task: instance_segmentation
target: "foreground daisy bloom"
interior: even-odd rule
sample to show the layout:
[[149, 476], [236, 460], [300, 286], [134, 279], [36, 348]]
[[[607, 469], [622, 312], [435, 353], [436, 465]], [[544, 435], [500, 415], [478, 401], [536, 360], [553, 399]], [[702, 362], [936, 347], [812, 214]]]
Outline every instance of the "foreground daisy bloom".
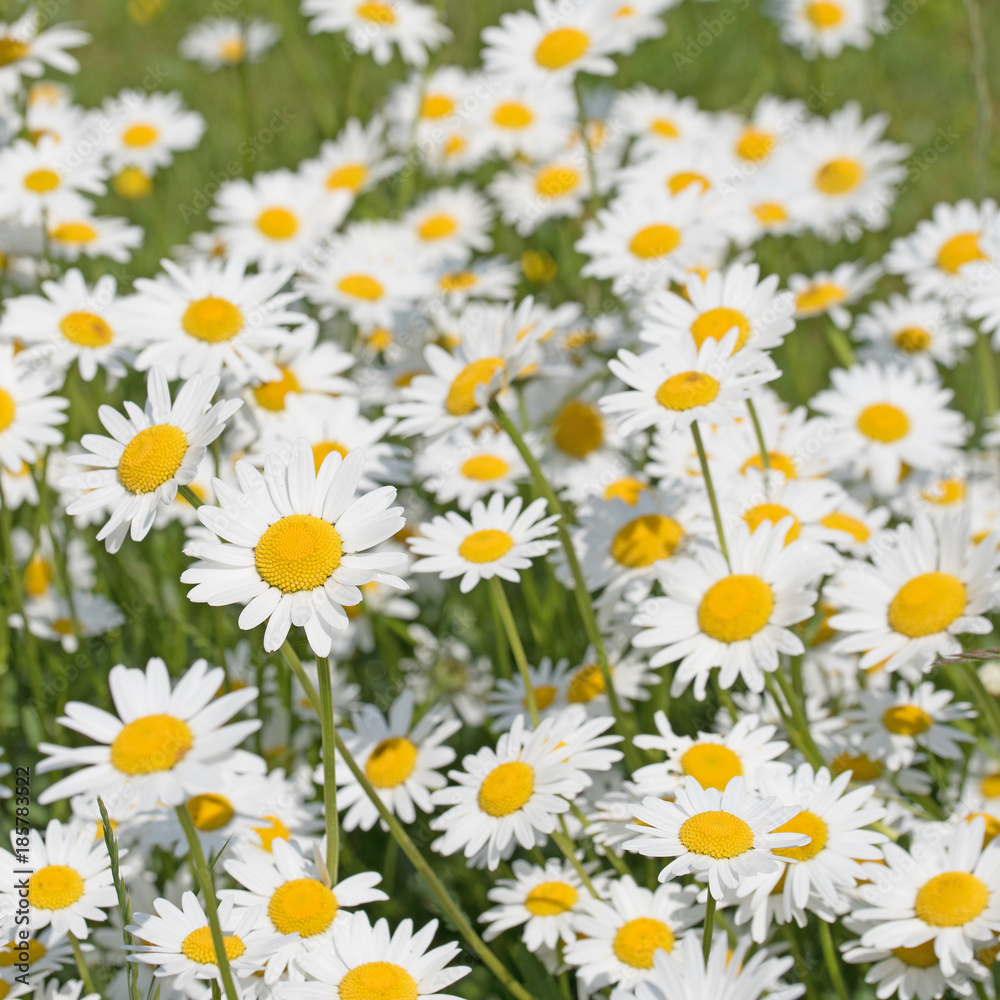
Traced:
[[108, 552], [117, 553], [128, 532], [134, 541], [141, 541], [150, 531], [159, 507], [174, 502], [178, 487], [194, 480], [208, 445], [221, 435], [227, 420], [242, 406], [241, 399], [212, 403], [220, 378], [195, 375], [183, 384], [172, 402], [164, 371], [153, 368], [147, 379], [148, 398], [144, 410], [126, 402], [127, 419], [109, 406], [101, 406], [97, 414], [112, 436], [84, 435], [81, 443], [88, 451], [68, 457], [73, 463], [92, 467], [88, 471], [64, 477], [59, 485], [85, 492], [66, 509], [69, 514], [82, 514], [102, 508], [111, 510], [109, 518], [97, 535], [97, 540], [104, 540]]
[[292, 624], [303, 628], [316, 656], [328, 656], [332, 647], [332, 629], [347, 629], [349, 619], [343, 608], [361, 603], [360, 586], [374, 581], [404, 589], [408, 586], [394, 574], [403, 557], [394, 552], [360, 554], [365, 550], [391, 537], [403, 527], [402, 507], [389, 507], [396, 496], [395, 487], [383, 487], [355, 498], [364, 465], [364, 451], [356, 450], [344, 457], [331, 450], [317, 471], [312, 448], [304, 437], [294, 442], [287, 464], [273, 454], [266, 459], [264, 475], [246, 461], [236, 462], [237, 489], [217, 479], [212, 482], [220, 507], [201, 506], [197, 514], [204, 525], [221, 539], [217, 542], [192, 541], [184, 552], [200, 561], [181, 575], [181, 582], [196, 584], [187, 596], [193, 601], [220, 606], [245, 603], [238, 626], [247, 631], [268, 620], [262, 645], [270, 652], [281, 647]]
[[263, 760], [235, 747], [262, 725], [259, 719], [224, 724], [256, 698], [257, 688], [246, 687], [215, 698], [226, 673], [222, 668], [209, 669], [205, 660], [197, 660], [172, 688], [164, 661], [153, 657], [144, 671], [117, 665], [109, 672], [108, 685], [118, 716], [81, 702], [69, 702], [59, 723], [94, 740], [97, 745], [69, 747], [40, 742], [39, 751], [47, 755], [37, 768], [41, 773], [84, 764], [83, 769], [56, 782], [38, 796], [41, 805], [84, 792], [134, 799], [146, 810], [159, 802], [172, 807], [198, 794], [214, 791], [220, 767], [240, 773], [263, 773]]
[[665, 882], [674, 876], [692, 873], [708, 881], [710, 894], [717, 900], [722, 900], [728, 890], [737, 889], [743, 879], [762, 873], [779, 872], [784, 868], [776, 853], [777, 849], [800, 848], [810, 843], [810, 835], [798, 832], [777, 832], [799, 811], [797, 806], [778, 806], [774, 798], [760, 799], [747, 795], [744, 778], [735, 776], [722, 794], [716, 789], [703, 789], [694, 778], [688, 778], [672, 803], [650, 796], [632, 810], [642, 825], [630, 825], [630, 829], [642, 835], [626, 842], [623, 848], [650, 857], [670, 857], [675, 859], [659, 872], [659, 882]]
[[545, 498], [538, 498], [522, 511], [522, 499], [517, 495], [505, 506], [503, 494], [494, 493], [487, 504], [477, 500], [472, 507], [470, 521], [453, 511], [420, 525], [420, 534], [408, 538], [412, 553], [423, 557], [413, 565], [414, 572], [422, 573], [435, 572], [446, 580], [461, 576], [460, 590], [463, 594], [471, 591], [480, 581], [498, 576], [514, 583], [520, 581], [519, 571], [529, 567], [533, 558], [544, 554], [559, 544], [552, 536], [558, 515], [543, 516], [547, 508]]

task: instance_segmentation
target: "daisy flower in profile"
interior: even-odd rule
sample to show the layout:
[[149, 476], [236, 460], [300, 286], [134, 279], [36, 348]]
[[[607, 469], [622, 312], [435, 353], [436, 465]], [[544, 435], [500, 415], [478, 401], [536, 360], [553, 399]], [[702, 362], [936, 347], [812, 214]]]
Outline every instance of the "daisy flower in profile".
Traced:
[[[360, 872], [331, 886], [326, 872], [318, 867], [316, 860], [305, 856], [295, 844], [277, 839], [272, 846], [272, 864], [257, 857], [225, 861], [225, 870], [242, 888], [221, 893], [222, 899], [229, 898], [236, 907], [235, 916], [242, 917], [249, 911], [257, 915], [254, 927], [258, 932], [287, 936], [268, 960], [265, 981], [269, 986], [287, 971], [302, 974], [298, 964], [308, 952], [330, 949], [335, 936], [345, 931], [352, 915], [349, 909], [369, 903], [389, 899], [385, 893], [375, 888], [382, 879], [376, 872]], [[325, 855], [325, 841], [312, 841], [313, 854], [320, 859]]]
[[631, 989], [651, 975], [654, 954], [659, 950], [670, 954], [685, 931], [700, 919], [702, 910], [696, 903], [697, 888], [674, 883], [661, 885], [653, 890], [637, 885], [631, 875], [609, 881], [602, 895], [607, 901], [586, 895], [579, 903], [580, 914], [574, 922], [575, 936], [566, 943], [565, 962], [576, 970], [583, 987], [592, 993], [609, 985], [619, 990]]
[[439, 23], [432, 7], [407, 0], [303, 0], [301, 7], [303, 15], [311, 18], [309, 29], [311, 33], [330, 32], [343, 32], [358, 53], [370, 53], [378, 66], [390, 62], [394, 45], [405, 63], [422, 68], [427, 64], [429, 51], [435, 50], [452, 37], [451, 31]]
[[165, 273], [153, 279], [136, 279], [136, 293], [128, 300], [128, 319], [140, 330], [144, 345], [134, 364], [140, 372], [159, 365], [170, 378], [187, 378], [196, 373], [215, 375], [226, 369], [238, 382], [268, 381], [281, 374], [264, 353], [285, 343], [289, 327], [298, 327], [307, 317], [286, 307], [298, 297], [294, 292], [281, 290], [291, 278], [291, 269], [248, 273], [246, 263], [237, 256], [226, 261], [192, 261], [185, 269], [166, 259], [160, 261]]
[[144, 670], [114, 666], [107, 681], [118, 717], [82, 702], [68, 702], [59, 723], [96, 741], [96, 745], [72, 748], [42, 742], [38, 749], [47, 756], [38, 767], [40, 772], [84, 765], [81, 770], [56, 782], [38, 796], [42, 805], [85, 792], [101, 795], [114, 794], [136, 799], [147, 810], [159, 802], [172, 807], [195, 795], [214, 791], [219, 768], [242, 773], [262, 773], [264, 763], [254, 755], [234, 749], [261, 725], [260, 719], [224, 724], [256, 698], [257, 688], [247, 687], [216, 697], [226, 672], [221, 668], [209, 668], [205, 660], [197, 660], [172, 688], [164, 661], [152, 657]]
[[937, 838], [919, 838], [910, 853], [890, 842], [883, 847], [886, 868], [869, 868], [869, 882], [856, 890], [862, 901], [871, 905], [852, 911], [856, 919], [871, 922], [861, 937], [862, 947], [915, 949], [926, 945], [927, 958], [934, 954], [940, 963], [942, 975], [948, 977], [973, 960], [975, 950], [995, 940], [1000, 928], [1000, 845], [993, 841], [984, 847], [985, 820], [978, 815], [970, 822], [957, 824], [950, 833]]
[[867, 475], [876, 494], [886, 496], [896, 493], [904, 463], [914, 470], [938, 471], [954, 462], [967, 437], [966, 422], [961, 413], [946, 408], [954, 393], [936, 381], [921, 382], [913, 370], [880, 365], [870, 361], [847, 369], [834, 369], [830, 374], [832, 388], [821, 391], [809, 403], [814, 410], [830, 419], [837, 434], [827, 448], [834, 462], [856, 479]]
[[130, 166], [137, 167], [149, 175], [173, 162], [175, 152], [193, 149], [199, 142], [206, 128], [205, 120], [199, 113], [184, 108], [180, 92], [165, 93], [124, 90], [115, 97], [106, 99], [103, 106], [104, 118], [114, 126], [102, 136], [107, 145], [102, 148], [114, 172]]
[[795, 273], [789, 277], [789, 284], [794, 297], [795, 318], [801, 319], [827, 314], [836, 327], [843, 330], [849, 328], [853, 320], [851, 314], [845, 307], [858, 301], [868, 293], [882, 275], [881, 265], [875, 265], [865, 268], [863, 262], [847, 262], [839, 265], [831, 272], [820, 272], [810, 277]]
[[[389, 811], [409, 825], [417, 818], [415, 806], [425, 813], [432, 813], [431, 790], [444, 787], [446, 780], [438, 771], [455, 760], [455, 750], [441, 744], [461, 728], [461, 721], [449, 717], [450, 713], [432, 710], [413, 725], [414, 696], [411, 690], [405, 689], [392, 704], [387, 718], [375, 706], [366, 704], [352, 714], [353, 731], [342, 733], [345, 744]], [[336, 771], [338, 785], [337, 802], [338, 810], [348, 810], [342, 821], [346, 832], [359, 827], [365, 831], [370, 830], [378, 818], [378, 812], [348, 768], [341, 762]], [[316, 780], [321, 782], [322, 764], [317, 772]]]
[[55, 428], [68, 419], [64, 411], [69, 405], [69, 400], [49, 394], [62, 382], [58, 375], [42, 370], [33, 370], [15, 363], [14, 345], [10, 343], [0, 343], [0, 465], [11, 474], [19, 474], [25, 464], [34, 463], [42, 448], [63, 443], [63, 433]]
[[45, 28], [52, 17], [41, 12], [34, 4], [30, 4], [16, 21], [8, 23], [0, 22], [0, 36], [3, 40], [3, 64], [0, 70], [0, 90], [6, 93], [17, 89], [20, 77], [41, 77], [48, 66], [68, 74], [76, 74], [80, 67], [77, 59], [67, 53], [67, 49], [80, 47], [90, 42], [91, 35], [69, 24], [59, 24]]
[[414, 572], [423, 573], [434, 572], [446, 580], [461, 576], [460, 591], [467, 594], [482, 580], [497, 576], [512, 582], [520, 581], [519, 571], [529, 567], [533, 558], [543, 555], [559, 544], [554, 538], [557, 515], [544, 516], [548, 506], [544, 498], [537, 498], [522, 511], [522, 498], [516, 495], [506, 506], [503, 494], [497, 493], [491, 496], [487, 504], [477, 500], [472, 507], [469, 520], [451, 510], [419, 526], [419, 534], [406, 539], [413, 553], [422, 557], [413, 566]]
[[117, 553], [128, 532], [134, 541], [140, 541], [149, 533], [159, 507], [174, 502], [178, 486], [193, 481], [209, 444], [221, 435], [227, 421], [243, 403], [239, 400], [211, 401], [219, 385], [219, 378], [195, 375], [182, 385], [173, 402], [164, 372], [154, 368], [147, 377], [147, 401], [143, 411], [130, 401], [125, 404], [128, 419], [104, 404], [97, 413], [112, 437], [88, 434], [81, 441], [86, 451], [68, 456], [72, 463], [91, 467], [87, 471], [63, 477], [59, 485], [84, 492], [66, 508], [69, 515], [110, 508], [110, 517], [97, 534], [97, 540], [104, 540], [108, 552]]
[[862, 670], [884, 662], [887, 671], [905, 670], [918, 675], [926, 671], [937, 657], [957, 655], [963, 647], [957, 636], [965, 634], [988, 634], [992, 627], [985, 615], [993, 606], [993, 592], [1000, 579], [1000, 555], [997, 550], [997, 535], [990, 535], [976, 544], [970, 541], [967, 521], [958, 513], [938, 520], [919, 514], [911, 524], [903, 524], [883, 536], [882, 542], [872, 553], [873, 564], [857, 562], [845, 567], [826, 594], [841, 611], [829, 620], [830, 627], [847, 634], [837, 642], [838, 651], [863, 653], [859, 664]]
[[[518, 671], [509, 678], [496, 677], [493, 681], [486, 709], [492, 720], [490, 728], [495, 732], [503, 732], [509, 729], [514, 718], [520, 716], [525, 726], [530, 724], [527, 703], [527, 686]], [[537, 666], [527, 665], [528, 684], [532, 689], [540, 719], [555, 714], [565, 707], [565, 675], [570, 662], [566, 657], [554, 662], [551, 657], [546, 656], [541, 658]]]
[[[135, 913], [135, 923], [127, 928], [141, 943], [134, 948], [135, 960], [154, 967], [156, 977], [172, 977], [174, 988], [182, 990], [196, 980], [221, 982], [221, 974], [209, 923], [201, 904], [192, 891], [183, 893], [180, 908], [162, 897], [154, 900], [155, 914]], [[224, 897], [219, 901], [218, 914], [227, 961], [234, 976], [241, 980], [260, 971], [281, 942], [281, 937], [254, 928], [258, 910], [234, 910], [233, 899]]]
[[632, 811], [642, 825], [633, 824], [628, 828], [641, 835], [623, 844], [624, 849], [650, 857], [674, 858], [658, 875], [661, 884], [674, 876], [692, 873], [709, 883], [709, 891], [716, 900], [721, 900], [728, 890], [738, 889], [742, 879], [755, 875], [781, 871], [784, 867], [776, 854], [777, 849], [800, 848], [810, 843], [810, 835], [797, 832], [776, 832], [799, 811], [797, 806], [777, 806], [774, 798], [760, 799], [747, 797], [745, 779], [733, 777], [724, 791], [703, 788], [691, 777], [676, 791], [673, 803], [649, 796]]
[[42, 295], [24, 295], [7, 298], [0, 326], [0, 339], [15, 339], [25, 346], [25, 351], [18, 360], [30, 365], [46, 364], [62, 372], [76, 364], [84, 381], [92, 381], [100, 367], [115, 377], [124, 377], [132, 358], [133, 334], [125, 322], [121, 304], [116, 299], [116, 281], [113, 275], [103, 275], [92, 288], [88, 286], [79, 270], [71, 268], [58, 280], [46, 280], [41, 283]]
[[883, 31], [886, 23], [884, 18], [885, 0], [772, 0], [770, 12], [779, 25], [782, 41], [799, 48], [807, 59], [815, 59], [818, 54], [828, 59], [838, 56], [846, 45], [865, 50], [871, 46], [874, 34]]
[[233, 18], [214, 17], [205, 19], [189, 27], [179, 45], [179, 52], [182, 58], [198, 62], [205, 71], [213, 71], [226, 66], [258, 62], [280, 37], [280, 29], [272, 23], [259, 18], [250, 18], [243, 22]]
[[823, 571], [823, 562], [800, 540], [785, 543], [791, 520], [786, 518], [775, 525], [763, 523], [751, 534], [744, 522], [737, 523], [728, 540], [730, 565], [717, 549], [698, 547], [693, 556], [668, 561], [659, 572], [666, 597], [652, 597], [642, 604], [631, 623], [643, 629], [631, 641], [638, 648], [658, 648], [649, 662], [654, 667], [681, 660], [670, 690], [677, 696], [693, 681], [697, 700], [702, 700], [712, 667], [720, 667], [719, 684], [728, 690], [740, 676], [753, 692], [763, 691], [765, 673], [778, 669], [779, 654], [800, 655], [805, 647], [790, 627], [811, 617], [817, 594], [811, 585]]
[[614, 374], [631, 389], [601, 397], [601, 407], [604, 412], [618, 415], [618, 432], [625, 436], [652, 426], [666, 433], [685, 431], [693, 422], [724, 423], [742, 415], [745, 401], [756, 388], [778, 377], [781, 373], [765, 354], [752, 351], [737, 351], [739, 331], [731, 329], [720, 341], [709, 337], [698, 347], [693, 335], [683, 334], [672, 344], [636, 354], [622, 348], [607, 365]]
[[[103, 922], [108, 918], [105, 909], [116, 906], [117, 898], [111, 874], [110, 861], [103, 839], [95, 839], [91, 824], [73, 823], [65, 825], [54, 819], [48, 822], [43, 835], [37, 828], [27, 831], [28, 845], [16, 843], [25, 833], [11, 831], [12, 853], [0, 849], [0, 898], [10, 919], [19, 911], [19, 887], [27, 881], [28, 926], [35, 933], [47, 927], [51, 928], [49, 941], [55, 943], [70, 933], [83, 940], [89, 935], [88, 921]], [[30, 859], [31, 874], [25, 878], [23, 857]]]
[[367, 549], [389, 538], [403, 527], [402, 507], [391, 507], [397, 489], [386, 486], [355, 498], [364, 467], [364, 452], [356, 449], [345, 457], [331, 450], [317, 471], [312, 448], [304, 437], [294, 442], [287, 463], [272, 454], [266, 460], [263, 475], [247, 461], [236, 462], [236, 488], [217, 479], [212, 482], [221, 506], [201, 506], [197, 516], [221, 541], [190, 541], [184, 552], [200, 561], [182, 573], [181, 582], [196, 584], [188, 594], [190, 600], [215, 606], [244, 603], [238, 626], [247, 631], [268, 620], [263, 642], [266, 651], [279, 649], [292, 625], [303, 627], [314, 654], [328, 657], [332, 646], [331, 630], [348, 628], [348, 617], [343, 607], [361, 603], [360, 585], [376, 581], [405, 590], [407, 586], [394, 573], [403, 557], [394, 552], [363, 553]]
[[551, 739], [551, 719], [543, 721], [537, 731], [526, 730], [523, 717], [519, 716], [512, 722], [510, 730], [500, 736], [495, 750], [482, 746], [477, 753], [463, 758], [463, 771], [449, 771], [449, 778], [456, 783], [433, 793], [433, 804], [452, 807], [431, 821], [431, 829], [444, 833], [431, 847], [446, 857], [462, 849], [466, 859], [481, 855], [491, 870], [512, 853], [516, 843], [527, 850], [544, 843], [557, 824], [557, 817], [569, 810], [571, 800], [590, 783], [590, 777], [566, 760], [565, 751]]

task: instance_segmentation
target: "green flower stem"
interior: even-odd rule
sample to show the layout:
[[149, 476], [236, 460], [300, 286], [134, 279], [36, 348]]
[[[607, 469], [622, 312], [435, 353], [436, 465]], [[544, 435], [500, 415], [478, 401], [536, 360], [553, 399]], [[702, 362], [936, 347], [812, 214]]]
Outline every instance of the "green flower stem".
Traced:
[[729, 557], [721, 517], [707, 456], [699, 427], [697, 421], [692, 421], [691, 428], [712, 511], [721, 552], [728, 565]]
[[219, 920], [217, 902], [212, 876], [205, 859], [204, 853], [190, 814], [184, 804], [175, 807], [175, 812], [188, 842], [192, 868], [196, 879], [201, 889], [204, 909], [207, 916], [217, 963], [224, 990], [227, 1000], [239, 1000], [225, 946], [224, 938]]
[[498, 616], [502, 623], [515, 661], [525, 689], [525, 700], [533, 726], [537, 728], [539, 721], [539, 714], [533, 685], [530, 678], [527, 660], [517, 629], [511, 608], [503, 588], [501, 577], [493, 576], [489, 582], [491, 597]]
[[707, 900], [703, 930], [703, 957], [707, 966], [711, 950], [717, 904], [713, 895], [709, 892]]
[[600, 204], [600, 197], [598, 189], [598, 181], [594, 154], [587, 128], [587, 121], [578, 75], [574, 80], [574, 93], [576, 100], [578, 120], [581, 136], [581, 142], [585, 150], [588, 178], [591, 189], [591, 194], [589, 199], [591, 211], [595, 213]]
[[971, 66], [976, 105], [976, 115], [974, 135], [977, 176], [977, 190], [979, 199], [987, 194], [987, 181], [990, 125], [992, 117], [992, 112], [987, 59], [986, 37], [978, 0], [964, 0], [973, 55]]
[[331, 886], [336, 885], [338, 879], [340, 836], [336, 794], [336, 780], [334, 739], [335, 727], [331, 669], [328, 657], [316, 657], [319, 682], [320, 704], [319, 709], [320, 715], [323, 767], [323, 795], [327, 840], [326, 863]]
[[765, 443], [762, 427], [755, 405], [752, 398], [747, 397], [747, 406], [754, 429], [760, 452], [762, 467], [765, 473], [765, 485], [767, 482], [767, 474], [771, 469], [770, 456]]
[[566, 831], [565, 824], [561, 819], [562, 830], [554, 830], [550, 836], [561, 852], [574, 869], [591, 896], [596, 899], [602, 899], [575, 851], [573, 842]]
[[849, 994], [843, 976], [835, 948], [829, 923], [819, 918], [819, 937], [826, 964], [835, 990], [839, 1000], [849, 1000]]
[[624, 738], [624, 752], [629, 769], [635, 771], [641, 764], [632, 740], [635, 731], [632, 718], [624, 714], [614, 687], [605, 645], [599, 629], [580, 564], [567, 527], [564, 509], [523, 437], [509, 417], [494, 399], [488, 408], [500, 426], [507, 434], [530, 470], [536, 486], [547, 501], [550, 512], [559, 515], [556, 525], [560, 541], [574, 581], [574, 596], [589, 642], [594, 646], [611, 711]]
[[772, 673], [765, 674], [765, 679], [780, 709], [780, 700], [771, 681], [774, 677], [786, 701], [791, 715], [791, 724], [788, 728], [790, 737], [797, 748], [816, 769], [825, 766], [824, 760], [811, 736], [808, 721], [802, 706], [781, 666]]
[[[512, 977], [508, 969], [483, 941], [466, 915], [452, 897], [431, 866], [423, 857], [399, 821], [388, 809], [335, 730], [336, 748], [406, 856], [426, 882], [442, 908], [466, 942], [497, 979], [516, 1000], [534, 1000], [533, 995]], [[306, 674], [298, 657], [286, 640], [281, 649], [283, 656], [315, 707], [319, 712], [319, 695]]]
[[67, 930], [67, 937], [71, 946], [77, 968], [84, 985], [84, 994], [89, 995], [96, 992], [90, 970], [86, 963], [77, 937], [71, 932]]
[[[122, 924], [123, 941], [127, 952], [135, 945], [135, 938], [127, 929], [132, 923], [132, 911], [126, 888], [121, 874], [118, 844], [103, 799], [98, 795], [97, 802], [102, 819], [103, 838], [109, 855], [111, 873], [118, 900], [118, 906]], [[138, 982], [138, 966], [136, 962], [126, 961], [126, 972], [129, 1000], [141, 1000]]]
[[184, 499], [196, 510], [203, 505], [203, 502], [189, 485], [178, 484], [178, 494]]
[[[631, 871], [624, 859], [616, 854], [612, 849], [605, 847], [603, 856], [622, 876], [631, 875]], [[584, 830], [589, 825], [587, 818], [580, 808], [573, 802], [570, 812], [577, 818]]]
[[984, 686], [973, 663], [965, 660], [960, 667], [971, 690], [974, 701], [981, 714], [985, 719], [996, 738], [1000, 741], [1000, 708], [995, 697], [990, 694]]
[[855, 365], [855, 356], [853, 348], [846, 334], [831, 322], [826, 325], [826, 335], [828, 343], [835, 356], [838, 363], [847, 369]]
[[996, 363], [991, 346], [991, 335], [986, 333], [980, 333], [977, 338], [976, 347], [976, 366], [979, 370], [982, 382], [984, 415], [989, 416], [997, 413], [1000, 408], [1000, 393], [998, 387]]

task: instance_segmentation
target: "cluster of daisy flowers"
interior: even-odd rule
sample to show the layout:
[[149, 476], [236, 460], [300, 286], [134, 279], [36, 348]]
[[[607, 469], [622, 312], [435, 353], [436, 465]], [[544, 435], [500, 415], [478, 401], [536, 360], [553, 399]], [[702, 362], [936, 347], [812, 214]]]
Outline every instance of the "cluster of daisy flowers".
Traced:
[[[941, 204], [908, 235], [885, 240], [910, 148], [888, 139], [889, 116], [764, 94], [747, 114], [703, 109], [691, 95], [613, 84], [639, 45], [656, 45], [680, 0], [539, 0], [483, 29], [478, 51], [445, 63], [453, 35], [441, 10], [410, 0], [302, 0], [294, 62], [310, 51], [306, 32], [341, 35], [344, 55], [395, 69], [397, 79], [364, 119], [348, 117], [304, 161], [223, 181], [199, 230], [144, 276], [116, 271], [148, 238], [136, 221], [97, 214], [109, 189], [131, 204], [163, 197], [159, 173], [200, 143], [207, 122], [174, 92], [126, 90], [89, 109], [46, 72], [76, 73], [90, 36], [35, 9], [0, 27], [0, 522], [3, 690], [30, 746], [37, 800], [0, 853], [0, 999], [110, 1000], [449, 1000], [454, 997], [771, 1000], [873, 991], [881, 1000], [995, 995], [1000, 965], [1000, 660], [992, 660], [1000, 577], [1000, 211], [991, 199]], [[772, 30], [809, 59], [871, 46], [891, 25], [881, 0], [775, 0]], [[258, 18], [211, 17], [184, 32], [179, 56], [246, 81], [288, 30]], [[840, 263], [783, 278], [761, 266], [777, 244], [795, 262], [820, 244]], [[810, 350], [838, 361], [797, 407], [783, 398]], [[0, 760], [0, 799], [20, 786]], [[572, 294], [548, 294], [558, 271]]]

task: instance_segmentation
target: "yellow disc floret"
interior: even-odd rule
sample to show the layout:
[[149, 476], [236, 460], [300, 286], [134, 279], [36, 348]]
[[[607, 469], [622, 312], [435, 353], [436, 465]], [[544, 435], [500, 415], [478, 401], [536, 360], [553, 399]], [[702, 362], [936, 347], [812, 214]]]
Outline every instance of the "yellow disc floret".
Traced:
[[722, 744], [708, 742], [695, 744], [681, 756], [681, 765], [685, 774], [694, 778], [704, 788], [714, 788], [723, 792], [731, 779], [744, 774], [741, 760], [735, 752]]
[[644, 969], [652, 969], [654, 956], [656, 950], [672, 951], [675, 937], [672, 931], [663, 921], [649, 917], [638, 917], [624, 923], [616, 932], [612, 945], [615, 956], [624, 964], [633, 968]]
[[316, 879], [308, 878], [299, 878], [285, 882], [274, 891], [268, 904], [268, 915], [276, 930], [282, 934], [298, 933], [302, 938], [312, 937], [325, 931], [330, 927], [338, 911], [338, 903], [332, 890]]
[[332, 524], [314, 515], [294, 514], [280, 518], [266, 529], [254, 550], [254, 560], [257, 571], [263, 580], [286, 594], [313, 589], [322, 585], [340, 565], [342, 548], [340, 536]]
[[953, 575], [940, 572], [929, 572], [914, 577], [901, 586], [889, 605], [888, 622], [893, 630], [911, 638], [918, 638], [944, 631], [964, 612], [967, 597], [965, 586]]
[[416, 765], [418, 754], [417, 747], [406, 737], [392, 737], [380, 741], [371, 752], [365, 765], [365, 772], [368, 779], [376, 788], [393, 788], [403, 784], [412, 773]]
[[458, 552], [461, 558], [473, 563], [482, 564], [496, 561], [506, 554], [514, 546], [514, 540], [511, 535], [504, 531], [497, 529], [482, 529], [471, 533], [460, 544]]
[[445, 402], [445, 407], [448, 413], [454, 416], [465, 416], [477, 409], [476, 391], [480, 386], [489, 383], [496, 373], [504, 367], [504, 359], [494, 356], [479, 359], [468, 364], [455, 376], [449, 388]]
[[111, 763], [119, 771], [128, 775], [138, 775], [170, 770], [183, 759], [193, 746], [193, 733], [186, 722], [171, 715], [159, 713], [141, 717], [126, 724], [111, 743]]
[[340, 1000], [417, 1000], [418, 990], [416, 981], [402, 966], [386, 961], [375, 961], [362, 964], [350, 969], [340, 982], [338, 990]]
[[679, 230], [669, 224], [654, 224], [642, 228], [632, 237], [629, 243], [629, 250], [633, 255], [642, 259], [654, 259], [665, 256], [675, 250], [681, 244], [681, 234]]
[[181, 326], [188, 335], [198, 340], [210, 343], [217, 343], [231, 340], [244, 328], [244, 318], [239, 308], [227, 299], [214, 296], [208, 296], [189, 303], [182, 317]]
[[578, 899], [578, 890], [564, 881], [547, 881], [541, 883], [530, 890], [525, 900], [525, 908], [534, 916], [546, 917], [559, 915], [571, 909], [576, 903]]
[[41, 868], [28, 878], [28, 899], [31, 906], [41, 910], [59, 910], [72, 906], [84, 895], [84, 880], [74, 868], [64, 865], [48, 865]]
[[802, 846], [774, 849], [774, 854], [801, 862], [808, 861], [820, 853], [827, 843], [829, 832], [826, 822], [812, 811], [802, 810], [784, 824], [774, 829], [773, 833], [792, 833], [801, 834], [811, 837], [810, 842]]
[[574, 27], [561, 27], [547, 33], [536, 46], [534, 53], [535, 62], [541, 67], [551, 70], [559, 70], [580, 59], [590, 48], [590, 38], [586, 32]]
[[692, 323], [690, 329], [698, 348], [709, 338], [720, 341], [734, 328], [739, 330], [735, 350], [742, 348], [746, 343], [751, 331], [751, 322], [741, 311], [725, 307], [717, 307], [700, 314]]
[[496, 766], [483, 780], [478, 795], [478, 805], [481, 810], [492, 817], [500, 817], [510, 815], [523, 807], [530, 799], [534, 790], [534, 771], [530, 765], [521, 761], [510, 761]]
[[186, 802], [186, 807], [194, 825], [200, 831], [214, 831], [227, 825], [235, 815], [236, 811], [231, 801], [223, 795], [215, 793], [202, 793], [191, 798]]
[[729, 643], [750, 639], [768, 624], [774, 605], [774, 595], [769, 585], [757, 575], [735, 574], [723, 578], [711, 585], [702, 598], [698, 611], [698, 621], [701, 631], [717, 641]]
[[[211, 930], [207, 925], [198, 928], [186, 935], [181, 944], [181, 951], [183, 955], [193, 962], [200, 965], [218, 965], [217, 955], [212, 938]], [[231, 962], [244, 954], [245, 946], [241, 938], [237, 935], [228, 935], [223, 937], [223, 944], [227, 959]]]
[[134, 494], [144, 494], [154, 491], [174, 477], [182, 463], [188, 448], [187, 438], [183, 431], [171, 424], [159, 424], [140, 430], [125, 447], [118, 463], [118, 479], [124, 488]]
[[102, 317], [86, 311], [74, 311], [63, 317], [59, 324], [59, 328], [64, 337], [72, 343], [85, 347], [101, 347], [111, 343], [114, 337], [112, 329]]
[[669, 558], [674, 553], [684, 534], [681, 525], [674, 519], [662, 514], [647, 514], [631, 520], [616, 532], [611, 544], [611, 554], [616, 562], [629, 568], [645, 568], [657, 561]]
[[991, 891], [983, 881], [971, 873], [960, 871], [951, 871], [936, 875], [923, 884], [917, 893], [914, 908], [917, 918], [933, 927], [953, 927], [965, 925], [977, 917], [987, 908]]
[[731, 859], [753, 849], [755, 841], [752, 829], [742, 818], [723, 810], [712, 810], [695, 814], [684, 821], [679, 830], [678, 837], [683, 846], [692, 853], [717, 859]]

